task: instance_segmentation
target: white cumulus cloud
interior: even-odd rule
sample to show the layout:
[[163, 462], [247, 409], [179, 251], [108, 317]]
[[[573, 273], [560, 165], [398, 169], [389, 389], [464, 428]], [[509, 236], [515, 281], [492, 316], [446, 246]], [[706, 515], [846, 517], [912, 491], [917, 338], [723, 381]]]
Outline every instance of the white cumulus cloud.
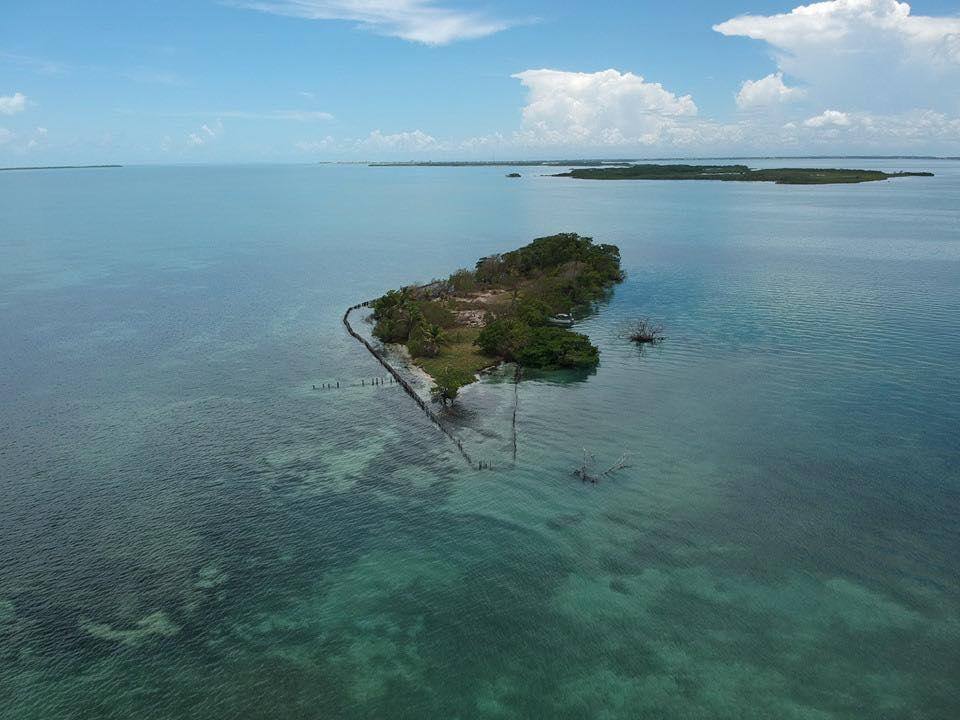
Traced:
[[21, 112], [26, 109], [27, 100], [26, 96], [19, 92], [15, 92], [12, 96], [0, 96], [0, 114], [7, 115], [12, 115]]
[[796, 143], [810, 150], [826, 152], [861, 152], [881, 154], [899, 152], [923, 154], [947, 151], [956, 152], [960, 147], [960, 118], [929, 110], [920, 110], [897, 114], [883, 115], [866, 112], [846, 112], [828, 110], [799, 123], [786, 123], [779, 138], [770, 138], [771, 142]]
[[819, 128], [831, 126], [836, 127], [847, 127], [851, 125], [851, 117], [846, 113], [835, 110], [827, 110], [819, 115], [806, 119], [803, 124], [807, 127], [812, 128]]
[[537, 69], [524, 71], [514, 75], [529, 91], [528, 101], [523, 110], [523, 137], [528, 144], [564, 144], [586, 146], [637, 144], [654, 145], [679, 128], [685, 120], [697, 116], [697, 107], [690, 95], [677, 96], [658, 83], [649, 83], [641, 76], [612, 69], [592, 73]]
[[47, 128], [43, 127], [37, 127], [27, 142], [26, 149], [31, 150], [42, 147], [46, 142], [49, 132]]
[[315, 153], [330, 150], [336, 148], [336, 142], [334, 138], [329, 135], [318, 140], [304, 140], [295, 143], [295, 147], [303, 153]]
[[274, 110], [262, 112], [257, 112], [237, 110], [227, 110], [216, 113], [223, 117], [243, 119], [292, 121], [303, 122], [328, 121], [335, 117], [330, 113], [322, 111], [292, 110]]
[[742, 36], [769, 43], [780, 70], [805, 84], [811, 100], [826, 106], [844, 105], [880, 113], [898, 113], [917, 108], [939, 109], [956, 113], [960, 106], [960, 17], [914, 15], [907, 3], [890, 0], [829, 0], [796, 7], [788, 13], [769, 15], [743, 15], [714, 26], [714, 30], [728, 36]]
[[897, 37], [903, 42], [925, 49], [935, 56], [946, 45], [951, 50], [958, 49], [950, 44], [960, 30], [960, 17], [933, 17], [912, 15], [910, 4], [894, 0], [827, 0], [820, 2], [796, 7], [791, 12], [769, 16], [745, 15], [729, 20], [714, 27], [717, 31], [727, 35], [741, 35], [766, 41], [783, 48], [833, 44], [844, 39], [856, 39], [857, 34], [866, 31]]
[[748, 80], [743, 83], [736, 97], [737, 106], [744, 109], [775, 106], [779, 104], [800, 98], [805, 94], [802, 89], [787, 86], [783, 80], [783, 74], [779, 72], [770, 74], [760, 80]]
[[0, 146], [19, 155], [46, 147], [49, 134], [48, 128], [39, 126], [30, 131], [13, 132], [4, 128], [0, 127]]
[[458, 10], [445, 7], [432, 0], [225, 0], [228, 4], [269, 13], [315, 20], [342, 20], [356, 22], [361, 28], [381, 34], [430, 45], [444, 45], [455, 41], [483, 37], [506, 29], [514, 23], [489, 17], [481, 13]]
[[356, 142], [358, 148], [391, 152], [412, 152], [439, 149], [442, 145], [436, 138], [418, 129], [413, 131], [400, 132], [391, 134], [384, 134], [378, 129], [371, 132], [367, 137]]
[[187, 133], [187, 145], [195, 147], [202, 146], [216, 139], [223, 131], [223, 124], [219, 118], [215, 123], [209, 124], [203, 123], [196, 132]]

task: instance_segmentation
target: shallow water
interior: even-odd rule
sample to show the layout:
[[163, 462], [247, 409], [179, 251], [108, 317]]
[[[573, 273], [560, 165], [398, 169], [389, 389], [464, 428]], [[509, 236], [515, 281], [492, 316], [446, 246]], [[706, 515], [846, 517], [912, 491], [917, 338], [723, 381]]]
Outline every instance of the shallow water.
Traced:
[[[853, 186], [783, 187], [766, 184], [572, 181], [521, 168], [522, 180], [504, 180], [505, 168], [182, 167], [4, 173], [0, 186], [0, 716], [14, 718], [473, 718], [956, 718], [960, 669], [960, 462], [960, 162], [856, 161], [858, 167], [933, 170], [938, 176]], [[557, 231], [574, 231], [620, 245], [628, 280], [580, 326], [602, 349], [596, 373], [530, 376], [518, 387], [517, 463], [508, 463], [512, 385], [494, 380], [467, 389], [452, 421], [477, 455], [493, 458], [494, 471], [473, 471], [397, 386], [355, 386], [384, 372], [339, 323], [344, 307], [409, 281], [424, 280]], [[669, 340], [642, 353], [618, 337], [624, 324], [641, 314], [663, 321]], [[585, 447], [601, 469], [629, 450], [634, 464], [594, 487], [571, 477]], [[339, 379], [341, 392], [310, 389]]]

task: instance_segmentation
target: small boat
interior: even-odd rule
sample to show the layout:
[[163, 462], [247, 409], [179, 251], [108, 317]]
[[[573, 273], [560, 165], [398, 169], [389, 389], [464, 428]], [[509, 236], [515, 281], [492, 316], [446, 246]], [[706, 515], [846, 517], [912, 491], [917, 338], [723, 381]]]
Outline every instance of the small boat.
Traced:
[[547, 318], [547, 322], [552, 325], [566, 327], [570, 327], [575, 323], [572, 315], [565, 313], [558, 313], [557, 315]]

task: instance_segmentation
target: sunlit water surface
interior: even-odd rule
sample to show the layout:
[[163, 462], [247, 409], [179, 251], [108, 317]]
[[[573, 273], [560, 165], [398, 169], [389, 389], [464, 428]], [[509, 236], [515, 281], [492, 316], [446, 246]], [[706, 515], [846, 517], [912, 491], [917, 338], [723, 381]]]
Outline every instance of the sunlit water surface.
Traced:
[[[847, 161], [857, 166], [933, 170], [937, 176], [854, 186], [783, 187], [766, 184], [572, 181], [521, 167], [522, 180], [505, 180], [506, 168], [424, 169], [347, 166], [159, 168], [1, 173], [0, 183], [0, 717], [21, 719], [100, 718], [942, 718], [960, 717], [960, 465], [960, 162]], [[517, 389], [517, 461], [510, 462], [512, 385], [494, 379], [468, 389], [449, 419], [494, 470], [473, 470], [397, 386], [354, 386], [384, 372], [339, 323], [344, 307], [395, 286], [446, 274], [481, 257], [557, 231], [576, 231], [620, 246], [628, 279], [579, 326], [602, 348], [595, 374], [529, 376]], [[625, 323], [642, 314], [664, 322], [668, 341], [642, 353], [619, 336]], [[586, 447], [601, 470], [629, 450], [633, 465], [592, 486], [571, 476]], [[340, 380], [340, 392], [311, 389]]]

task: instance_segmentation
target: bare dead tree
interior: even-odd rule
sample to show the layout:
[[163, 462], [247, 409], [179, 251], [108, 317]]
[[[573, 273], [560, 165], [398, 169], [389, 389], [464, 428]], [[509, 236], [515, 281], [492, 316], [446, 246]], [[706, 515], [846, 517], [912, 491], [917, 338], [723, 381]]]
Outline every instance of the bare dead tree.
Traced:
[[640, 318], [631, 325], [626, 334], [631, 341], [640, 344], [653, 344], [658, 343], [665, 339], [664, 330], [662, 324], [654, 322], [648, 318]]
[[595, 457], [584, 448], [583, 451], [583, 457], [580, 466], [576, 468], [572, 473], [583, 482], [590, 482], [595, 484], [599, 478], [591, 472], [592, 467], [595, 461]]
[[618, 471], [618, 470], [630, 467], [629, 458], [629, 452], [625, 452], [617, 461], [616, 463], [605, 470], [601, 475], [603, 477], [610, 475]]
[[621, 469], [630, 467], [629, 460], [629, 453], [625, 452], [615, 463], [599, 474], [596, 474], [593, 469], [595, 462], [595, 456], [584, 448], [581, 464], [572, 473], [582, 481], [580, 482], [596, 484], [601, 479], [609, 476]]

